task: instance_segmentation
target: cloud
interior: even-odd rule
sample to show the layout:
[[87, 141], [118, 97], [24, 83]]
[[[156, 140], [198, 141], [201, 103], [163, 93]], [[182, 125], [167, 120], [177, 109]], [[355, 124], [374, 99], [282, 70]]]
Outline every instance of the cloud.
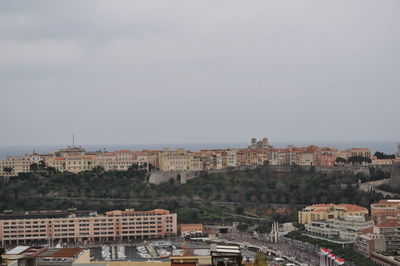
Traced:
[[399, 112], [400, 52], [398, 48], [400, 43], [398, 8], [400, 4], [396, 1], [387, 1], [383, 4], [372, 1], [344, 1], [326, 2], [306, 0], [289, 2], [277, 1], [155, 1], [36, 1], [32, 4], [21, 1], [5, 1], [0, 4], [0, 114], [0, 124], [8, 125], [6, 130], [0, 132], [0, 145], [27, 144], [59, 144], [73, 129], [86, 144], [105, 143], [228, 141], [240, 141], [254, 135], [266, 136], [278, 140], [396, 140], [400, 122], [395, 114]]

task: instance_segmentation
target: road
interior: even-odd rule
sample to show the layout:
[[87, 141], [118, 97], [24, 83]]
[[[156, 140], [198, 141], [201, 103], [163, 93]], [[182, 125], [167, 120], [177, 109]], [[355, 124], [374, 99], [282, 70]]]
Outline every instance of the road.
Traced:
[[284, 257], [297, 263], [301, 265], [319, 265], [319, 256], [315, 249], [315, 247], [306, 245], [306, 244], [288, 239], [283, 237], [280, 238], [278, 243], [273, 243], [261, 238], [256, 239], [250, 236], [242, 234], [229, 234], [225, 236], [226, 240], [232, 242], [248, 246], [254, 246], [259, 248], [264, 251], [270, 251], [274, 252], [278, 256]]

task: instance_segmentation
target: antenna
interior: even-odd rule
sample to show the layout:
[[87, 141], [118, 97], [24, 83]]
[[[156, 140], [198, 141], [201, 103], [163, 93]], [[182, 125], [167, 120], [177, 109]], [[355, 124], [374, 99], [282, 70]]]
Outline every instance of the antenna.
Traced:
[[72, 145], [74, 148], [75, 144], [75, 135], [73, 132], [72, 137]]

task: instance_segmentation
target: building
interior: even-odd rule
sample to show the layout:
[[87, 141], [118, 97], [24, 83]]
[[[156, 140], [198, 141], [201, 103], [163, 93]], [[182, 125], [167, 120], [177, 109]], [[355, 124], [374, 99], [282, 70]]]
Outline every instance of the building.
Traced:
[[22, 246], [18, 246], [11, 250], [10, 250], [1, 256], [3, 260], [3, 265], [12, 266], [72, 266], [73, 264], [84, 263], [90, 263], [90, 252], [88, 249], [78, 248], [60, 248], [38, 247]]
[[400, 143], [398, 143], [398, 152], [396, 154], [396, 159], [400, 159]]
[[206, 248], [204, 249], [174, 249], [171, 256], [170, 255], [171, 266], [186, 266], [207, 265], [212, 265], [212, 261], [210, 251], [210, 249]]
[[371, 158], [371, 154], [372, 154], [370, 149], [366, 148], [353, 148], [346, 150], [347, 156], [347, 158], [351, 157], [358, 156], [364, 157]]
[[342, 218], [338, 219], [333, 219], [314, 221], [305, 225], [305, 231], [309, 234], [334, 242], [341, 243], [351, 243], [355, 242], [359, 232], [364, 229], [372, 228], [373, 224], [371, 220], [366, 220], [364, 216], [349, 216], [347, 215]]
[[159, 166], [161, 171], [180, 171], [191, 170], [191, 168], [193, 164], [193, 157], [192, 153], [183, 149], [177, 149], [176, 151], [172, 151], [166, 148], [159, 154]]
[[383, 199], [376, 203], [371, 204], [371, 219], [376, 223], [377, 223], [392, 219], [396, 219], [398, 217], [400, 210], [400, 199]]
[[178, 231], [181, 236], [184, 237], [189, 235], [192, 233], [201, 233], [201, 235], [204, 231], [204, 227], [203, 224], [180, 224], [178, 227]]
[[375, 165], [392, 165], [394, 161], [394, 159], [380, 159], [375, 156], [372, 156], [371, 161], [372, 164]]
[[336, 266], [343, 265], [347, 262], [345, 260], [331, 253], [331, 250], [323, 248], [320, 248], [320, 253], [319, 251], [320, 257], [320, 261], [319, 266]]
[[396, 251], [400, 250], [400, 239], [399, 224], [397, 220], [392, 220], [394, 221], [389, 221], [376, 224], [373, 227], [373, 233], [384, 238], [386, 243], [386, 251]]
[[249, 148], [247, 149], [251, 149], [258, 150], [265, 149], [269, 148], [268, 138], [264, 138], [258, 142], [256, 138], [251, 138], [250, 143], [251, 141], [251, 145], [247, 147]]
[[158, 238], [165, 237], [169, 235], [176, 235], [177, 231], [177, 215], [173, 214], [166, 210], [158, 209], [147, 211], [136, 211], [132, 209], [128, 209], [124, 211], [117, 210], [108, 212], [104, 215], [99, 215], [96, 213], [91, 213], [79, 217], [76, 213], [54, 218], [50, 214], [49, 217], [34, 218], [21, 216], [12, 219], [8, 216], [0, 216], [0, 240], [2, 244], [14, 244], [25, 243], [28, 241], [49, 241], [76, 242], [107, 241]]
[[368, 209], [360, 206], [349, 204], [317, 204], [306, 207], [298, 213], [298, 219], [299, 223], [303, 224], [307, 224], [315, 221], [331, 219], [337, 219], [344, 218], [345, 215], [350, 216], [357, 216], [368, 217]]
[[212, 265], [224, 265], [237, 266], [242, 265], [242, 257], [240, 247], [235, 245], [224, 245], [212, 244], [210, 245], [210, 249], [212, 260]]
[[368, 228], [368, 229], [361, 230], [360, 234], [358, 235], [356, 239], [355, 246], [356, 251], [364, 256], [369, 258], [373, 252], [381, 252], [386, 250], [386, 242], [383, 236], [378, 235], [373, 233], [373, 229], [372, 228]]
[[43, 159], [39, 154], [34, 153], [30, 155], [29, 155], [13, 157], [8, 157], [4, 160], [0, 161], [0, 176], [8, 177], [12, 176], [16, 176], [21, 173], [25, 173], [33, 171], [33, 170], [30, 165], [36, 164], [38, 166], [40, 165]]
[[296, 165], [305, 166], [312, 166], [314, 162], [314, 154], [313, 152], [305, 151], [301, 151], [297, 153], [296, 160]]
[[393, 256], [385, 256], [376, 252], [373, 252], [370, 257], [370, 258], [374, 264], [382, 266], [400, 266], [400, 258], [398, 255], [397, 257]]

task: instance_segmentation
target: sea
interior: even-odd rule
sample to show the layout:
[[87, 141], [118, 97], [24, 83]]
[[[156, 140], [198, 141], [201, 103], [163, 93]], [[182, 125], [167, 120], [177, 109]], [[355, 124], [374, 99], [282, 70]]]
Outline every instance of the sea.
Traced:
[[[220, 143], [181, 143], [147, 144], [99, 144], [77, 145], [86, 149], [86, 151], [97, 151], [106, 149], [108, 151], [112, 151], [124, 149], [136, 151], [146, 149], [162, 149], [166, 147], [171, 149], [184, 148], [193, 151], [197, 151], [201, 149], [215, 149], [238, 148], [246, 148], [250, 143]], [[269, 143], [277, 148], [283, 148], [292, 145], [300, 147], [304, 147], [310, 145], [314, 145], [334, 147], [344, 150], [345, 149], [355, 147], [363, 147], [371, 149], [373, 152], [378, 151], [390, 154], [398, 152], [397, 147], [398, 143], [394, 141], [355, 141], [351, 142], [313, 142], [315, 143], [307, 142], [283, 142]], [[67, 147], [69, 145], [32, 145], [28, 146], [0, 146], [0, 160], [4, 159], [8, 156], [20, 156], [34, 152], [41, 154], [50, 153], [58, 149]]]

